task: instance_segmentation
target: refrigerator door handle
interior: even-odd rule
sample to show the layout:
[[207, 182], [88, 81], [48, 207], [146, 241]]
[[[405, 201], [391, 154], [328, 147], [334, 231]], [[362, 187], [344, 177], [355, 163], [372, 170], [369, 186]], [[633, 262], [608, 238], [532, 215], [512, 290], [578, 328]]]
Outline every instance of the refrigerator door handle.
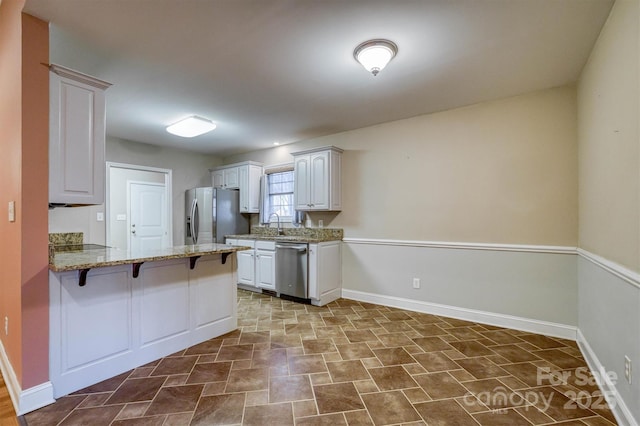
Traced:
[[189, 219], [190, 219], [188, 223], [189, 228], [188, 230], [189, 236], [191, 239], [190, 243], [194, 245], [196, 241], [195, 226], [195, 211], [196, 201], [195, 197], [192, 201], [189, 214]]
[[199, 226], [199, 209], [197, 199], [194, 199], [193, 205], [193, 209], [192, 222], [193, 230], [192, 235], [193, 233], [194, 244], [197, 244], [198, 240]]

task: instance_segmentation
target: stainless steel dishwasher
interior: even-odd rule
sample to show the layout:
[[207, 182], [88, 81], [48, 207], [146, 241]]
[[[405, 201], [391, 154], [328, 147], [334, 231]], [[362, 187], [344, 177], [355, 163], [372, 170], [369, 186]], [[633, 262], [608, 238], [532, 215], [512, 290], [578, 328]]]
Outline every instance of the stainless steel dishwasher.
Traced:
[[308, 290], [307, 286], [308, 278], [307, 274], [308, 266], [308, 244], [292, 243], [278, 243], [276, 246], [276, 259], [275, 282], [276, 292], [280, 295], [291, 296], [302, 299], [308, 299]]

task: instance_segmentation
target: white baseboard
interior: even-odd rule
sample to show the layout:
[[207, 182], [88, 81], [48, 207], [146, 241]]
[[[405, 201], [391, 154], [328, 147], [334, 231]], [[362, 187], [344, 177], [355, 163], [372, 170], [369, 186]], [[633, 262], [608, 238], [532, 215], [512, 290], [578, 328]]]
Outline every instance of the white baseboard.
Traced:
[[496, 326], [520, 330], [540, 334], [572, 340], [577, 340], [576, 327], [567, 325], [520, 317], [446, 305], [364, 292], [346, 289], [342, 289], [342, 297], [355, 300], [404, 309], [412, 311], [433, 314]]
[[342, 297], [342, 292], [341, 288], [336, 288], [321, 295], [320, 300], [315, 299], [311, 299], [311, 304], [318, 306], [323, 306], [336, 300]]
[[22, 415], [56, 402], [53, 396], [53, 388], [52, 383], [48, 381], [39, 385], [32, 387], [21, 392], [19, 406], [19, 410], [16, 410], [18, 415]]
[[18, 380], [1, 341], [0, 342], [0, 368], [15, 410], [18, 416], [25, 414], [55, 402], [53, 395], [53, 386], [49, 381], [25, 390], [22, 390]]
[[578, 328], [577, 335], [577, 342], [580, 349], [599, 386], [617, 421], [621, 425], [638, 426], [638, 422], [634, 418], [631, 412], [619, 394], [614, 383], [610, 379], [605, 368], [601, 363], [593, 350], [588, 343], [584, 336]]

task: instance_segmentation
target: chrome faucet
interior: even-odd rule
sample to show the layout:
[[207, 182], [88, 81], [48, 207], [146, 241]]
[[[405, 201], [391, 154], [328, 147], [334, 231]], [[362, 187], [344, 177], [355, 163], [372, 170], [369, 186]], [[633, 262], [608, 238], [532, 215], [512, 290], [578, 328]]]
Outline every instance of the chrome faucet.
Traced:
[[278, 214], [276, 213], [272, 213], [269, 217], [269, 225], [271, 217], [275, 215], [277, 219], [277, 235], [283, 235], [283, 231], [281, 228], [280, 223], [280, 219]]

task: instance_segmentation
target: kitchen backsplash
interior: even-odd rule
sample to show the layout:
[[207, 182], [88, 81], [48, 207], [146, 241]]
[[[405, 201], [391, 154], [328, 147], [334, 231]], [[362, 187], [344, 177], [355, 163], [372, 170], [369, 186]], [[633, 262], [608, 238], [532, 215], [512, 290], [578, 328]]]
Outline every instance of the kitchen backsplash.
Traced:
[[70, 245], [79, 245], [83, 244], [83, 238], [84, 236], [82, 232], [72, 232], [68, 233], [49, 233], [49, 243], [55, 246]]
[[68, 233], [49, 233], [48, 256], [49, 260], [49, 264], [52, 264], [55, 254], [55, 246], [82, 245], [84, 236], [82, 232], [70, 232]]
[[[282, 228], [284, 235], [291, 236], [298, 236], [324, 240], [342, 240], [343, 236], [343, 229], [333, 228]], [[277, 228], [273, 226], [272, 227], [260, 226], [251, 226], [251, 233], [254, 234], [266, 236], [277, 236]]]

